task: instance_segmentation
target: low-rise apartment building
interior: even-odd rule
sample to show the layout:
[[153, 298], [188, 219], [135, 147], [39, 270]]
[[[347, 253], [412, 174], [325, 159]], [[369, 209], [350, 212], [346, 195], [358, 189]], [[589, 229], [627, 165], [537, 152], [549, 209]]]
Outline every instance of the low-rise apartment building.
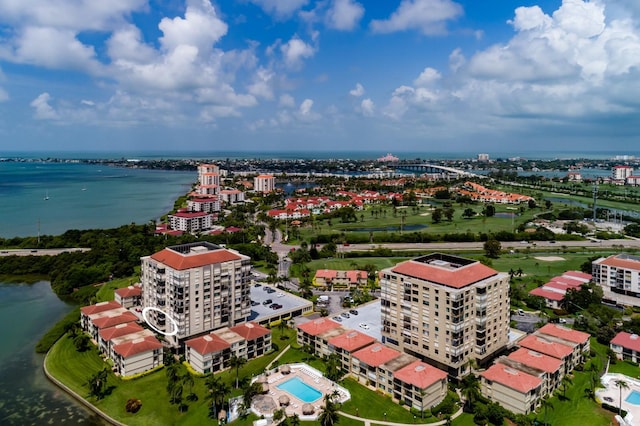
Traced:
[[220, 200], [215, 195], [210, 197], [198, 198], [194, 198], [187, 200], [187, 207], [188, 211], [193, 212], [201, 212], [210, 213], [219, 212], [221, 209], [220, 204]]
[[271, 331], [255, 323], [244, 323], [231, 328], [223, 328], [185, 342], [185, 357], [194, 370], [202, 374], [220, 371], [228, 367], [228, 361], [233, 356], [246, 359], [252, 359], [264, 355], [271, 350]]
[[114, 290], [114, 300], [125, 308], [127, 309], [141, 305], [141, 296], [142, 294], [141, 285], [138, 283], [134, 285]]
[[297, 326], [297, 344], [301, 346], [308, 346], [312, 351], [320, 356], [328, 355], [329, 353], [326, 341], [321, 338], [328, 332], [334, 330], [338, 330], [338, 335], [342, 332], [346, 331], [338, 322], [331, 320], [333, 319], [323, 317], [318, 319], [312, 320], [304, 323]]
[[368, 273], [363, 270], [340, 270], [320, 269], [316, 271], [313, 282], [315, 286], [332, 289], [349, 289], [366, 286], [368, 281]]
[[344, 371], [352, 371], [352, 358], [355, 352], [374, 343], [376, 339], [366, 334], [353, 330], [348, 330], [343, 333], [328, 340], [328, 350], [332, 353], [339, 355], [341, 362], [341, 366]]
[[211, 229], [214, 221], [214, 214], [198, 211], [194, 212], [179, 212], [169, 215], [168, 215], [170, 227], [174, 230], [191, 233], [196, 233]]
[[538, 377], [500, 363], [496, 363], [480, 374], [481, 382], [481, 391], [482, 395], [499, 404], [511, 412], [518, 414], [528, 414], [534, 411], [538, 404], [541, 397], [542, 383], [542, 379]]
[[407, 405], [423, 411], [428, 408], [438, 405], [444, 398], [447, 392], [447, 373], [423, 362], [417, 360], [393, 372], [393, 397], [399, 401], [404, 401]]
[[640, 339], [638, 335], [626, 332], [620, 332], [610, 341], [610, 347], [616, 355], [617, 359], [629, 361], [636, 363], [640, 363]]
[[385, 364], [390, 361], [401, 356], [401, 352], [387, 347], [380, 343], [376, 343], [358, 351], [353, 354], [353, 364], [351, 373], [362, 383], [390, 394], [392, 393], [392, 383], [393, 377], [389, 377], [389, 372], [385, 368]]
[[640, 306], [640, 256], [625, 254], [618, 254], [604, 258], [600, 258], [592, 262], [592, 269], [593, 281], [603, 288], [603, 299], [622, 305], [631, 306]]
[[149, 336], [138, 339], [132, 340], [113, 346], [113, 351], [115, 355], [112, 359], [114, 363], [115, 371], [122, 376], [129, 376], [142, 373], [163, 364], [163, 345], [153, 336]]

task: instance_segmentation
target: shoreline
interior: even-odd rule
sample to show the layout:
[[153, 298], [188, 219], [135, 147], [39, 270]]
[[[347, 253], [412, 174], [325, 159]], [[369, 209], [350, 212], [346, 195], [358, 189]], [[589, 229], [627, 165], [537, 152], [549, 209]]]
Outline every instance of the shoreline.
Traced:
[[46, 365], [50, 350], [44, 356], [42, 367], [46, 378], [60, 389], [72, 397], [78, 402], [96, 414], [108, 423], [115, 426], [127, 426], [127, 424], [118, 421], [107, 414], [71, 389], [49, 372]]

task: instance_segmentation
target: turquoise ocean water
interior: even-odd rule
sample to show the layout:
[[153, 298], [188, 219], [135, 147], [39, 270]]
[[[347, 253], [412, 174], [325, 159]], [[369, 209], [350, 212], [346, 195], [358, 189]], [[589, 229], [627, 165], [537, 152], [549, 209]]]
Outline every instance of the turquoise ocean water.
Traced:
[[109, 228], [131, 223], [143, 223], [157, 219], [171, 209], [176, 198], [186, 193], [197, 179], [197, 172], [165, 171], [110, 167], [97, 165], [70, 163], [0, 162], [0, 237], [8, 238], [17, 236], [56, 235], [72, 229]]

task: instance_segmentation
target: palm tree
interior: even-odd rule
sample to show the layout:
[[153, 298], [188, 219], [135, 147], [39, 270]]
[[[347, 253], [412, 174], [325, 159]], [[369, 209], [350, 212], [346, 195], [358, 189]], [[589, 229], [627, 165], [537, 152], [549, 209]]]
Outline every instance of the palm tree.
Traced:
[[236, 357], [238, 356], [234, 355], [229, 358], [228, 364], [231, 368], [235, 368], [236, 370], [236, 388], [238, 388], [239, 372], [239, 368], [241, 368], [247, 361], [246, 359], [241, 357]]
[[290, 418], [290, 422], [291, 426], [300, 426], [300, 419], [298, 415], [299, 414], [294, 413], [292, 417]]
[[322, 426], [334, 426], [339, 420], [338, 408], [336, 404], [332, 400], [331, 396], [327, 394], [324, 399], [324, 405], [323, 409], [318, 418], [319, 421]]
[[540, 401], [541, 406], [544, 410], [544, 425], [546, 426], [547, 424], [547, 411], [549, 408], [553, 409], [553, 405], [547, 396]]
[[622, 397], [622, 388], [626, 389], [630, 388], [626, 381], [622, 380], [623, 379], [619, 379], [614, 382], [617, 387], [619, 387], [619, 415], [621, 415], [622, 407], [621, 409]]
[[217, 417], [217, 402], [219, 399], [219, 391], [220, 387], [224, 385], [218, 376], [212, 374], [205, 379], [205, 384], [209, 392], [209, 396], [211, 400], [210, 413], [210, 417]]
[[197, 400], [197, 396], [193, 391], [193, 387], [195, 383], [194, 380], [193, 376], [188, 372], [182, 377], [182, 384], [188, 387], [189, 391], [189, 396], [188, 394], [187, 399], [193, 401]]
[[475, 375], [470, 374], [464, 378], [462, 382], [462, 395], [465, 399], [465, 407], [467, 412], [471, 412], [474, 403], [477, 399], [480, 394], [480, 383]]

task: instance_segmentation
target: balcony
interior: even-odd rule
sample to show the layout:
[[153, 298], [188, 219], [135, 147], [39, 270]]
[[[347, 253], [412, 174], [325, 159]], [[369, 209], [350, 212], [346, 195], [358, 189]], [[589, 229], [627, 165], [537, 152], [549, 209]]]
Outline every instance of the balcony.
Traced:
[[487, 317], [485, 316], [481, 317], [476, 317], [476, 325], [479, 327], [485, 327], [487, 322]]

